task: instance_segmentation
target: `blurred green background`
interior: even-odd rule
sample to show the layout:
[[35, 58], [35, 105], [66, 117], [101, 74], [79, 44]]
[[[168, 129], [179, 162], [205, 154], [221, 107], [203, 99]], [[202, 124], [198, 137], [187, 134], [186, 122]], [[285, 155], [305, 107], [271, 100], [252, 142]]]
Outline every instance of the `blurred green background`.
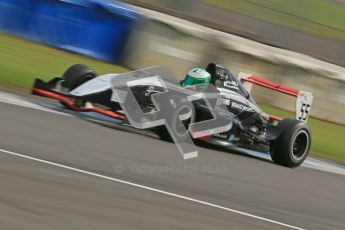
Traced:
[[191, 1], [179, 0], [122, 0], [125, 2], [175, 16], [218, 30], [233, 34], [266, 44], [306, 54], [337, 65], [345, 66], [345, 0], [195, 0]]
[[203, 0], [205, 3], [236, 12], [281, 26], [283, 26], [299, 30], [315, 35], [345, 41], [345, 9], [344, 5], [341, 1], [329, 0]]

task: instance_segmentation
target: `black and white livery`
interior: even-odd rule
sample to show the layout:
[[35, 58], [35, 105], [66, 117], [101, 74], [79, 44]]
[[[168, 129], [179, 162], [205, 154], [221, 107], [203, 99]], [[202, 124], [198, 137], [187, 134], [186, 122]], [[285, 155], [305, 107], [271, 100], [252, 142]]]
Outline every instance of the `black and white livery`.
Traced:
[[[238, 77], [234, 76], [229, 69], [222, 65], [215, 63], [209, 63], [205, 70], [211, 75], [210, 84], [215, 86], [219, 94], [219, 99], [231, 114], [231, 128], [224, 132], [198, 138], [200, 140], [219, 145], [242, 150], [253, 150], [271, 154], [272, 162], [289, 167], [295, 167], [300, 165], [308, 155], [311, 144], [311, 133], [306, 123], [311, 109], [313, 98], [312, 94], [279, 84], [254, 75], [240, 73]], [[96, 112], [127, 123], [126, 115], [123, 111], [120, 104], [113, 98], [112, 79], [125, 74], [105, 74], [98, 77], [94, 70], [84, 65], [77, 64], [70, 67], [61, 77], [57, 77], [48, 82], [36, 79], [32, 89], [33, 94], [49, 97], [58, 100], [67, 108], [83, 112]], [[283, 119], [274, 115], [267, 114], [260, 109], [250, 94], [251, 89], [253, 85], [257, 85], [296, 97], [296, 119]], [[129, 86], [143, 113], [149, 113], [156, 109], [151, 96], [164, 90], [159, 82], [145, 78], [146, 80], [137, 81]], [[183, 121], [187, 127], [190, 121], [202, 121], [212, 118], [203, 101], [193, 101], [193, 105], [191, 118]], [[162, 139], [170, 140], [169, 133], [163, 125], [153, 129]], [[141, 73], [144, 71], [140, 70], [133, 73]], [[176, 118], [181, 115], [177, 113]]]

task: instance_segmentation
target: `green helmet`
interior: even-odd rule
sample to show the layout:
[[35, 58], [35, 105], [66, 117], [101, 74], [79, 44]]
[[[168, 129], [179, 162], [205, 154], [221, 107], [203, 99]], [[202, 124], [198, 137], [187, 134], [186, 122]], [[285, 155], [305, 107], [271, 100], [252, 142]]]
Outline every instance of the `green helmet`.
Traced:
[[207, 84], [210, 82], [211, 76], [206, 70], [199, 68], [195, 68], [191, 70], [190, 70], [187, 75], [186, 75], [182, 85], [184, 87], [192, 85], [201, 84]]

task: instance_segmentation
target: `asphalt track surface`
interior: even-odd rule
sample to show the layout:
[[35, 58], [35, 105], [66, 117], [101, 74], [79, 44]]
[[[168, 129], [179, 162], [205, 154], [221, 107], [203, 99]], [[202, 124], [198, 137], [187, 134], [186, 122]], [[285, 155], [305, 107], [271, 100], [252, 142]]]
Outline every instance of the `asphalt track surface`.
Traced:
[[291, 169], [275, 165], [268, 161], [258, 159], [241, 154], [202, 147], [198, 147], [200, 157], [188, 160], [183, 160], [174, 144], [162, 141], [150, 135], [135, 133], [99, 124], [77, 117], [37, 110], [0, 102], [0, 223], [1, 229], [176, 229], [288, 229], [292, 228], [321, 229], [345, 229], [345, 176], [323, 172], [302, 167]]

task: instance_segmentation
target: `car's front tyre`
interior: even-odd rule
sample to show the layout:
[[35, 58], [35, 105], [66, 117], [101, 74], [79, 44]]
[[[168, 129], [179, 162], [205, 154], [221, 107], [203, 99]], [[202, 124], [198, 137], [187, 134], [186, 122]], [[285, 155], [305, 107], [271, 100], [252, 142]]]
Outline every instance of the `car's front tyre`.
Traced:
[[[71, 66], [64, 72], [64, 73], [62, 77], [63, 81], [61, 85], [65, 91], [69, 92], [86, 82], [96, 77], [97, 77], [97, 75], [96, 71], [89, 67], [85, 65], [81, 64], [75, 64]], [[82, 106], [84, 105], [84, 101], [82, 100], [76, 100], [75, 103], [78, 106]], [[66, 105], [64, 102], [60, 101], [61, 104], [66, 107], [70, 109], [70, 106]]]
[[[195, 109], [192, 103], [187, 100], [186, 98], [182, 98], [176, 97], [173, 101], [178, 107], [174, 109], [170, 115], [166, 114], [162, 117], [169, 118], [171, 119], [168, 122], [166, 119], [167, 125], [168, 123], [170, 127], [172, 132], [176, 135], [180, 137], [186, 135], [189, 131], [189, 125], [194, 122], [195, 118]], [[155, 131], [161, 139], [165, 141], [171, 142], [173, 141], [171, 136], [167, 128], [166, 129], [166, 124], [155, 127]], [[169, 104], [172, 103], [171, 98], [166, 98], [166, 99], [165, 103]], [[163, 114], [168, 112], [166, 110]], [[179, 122], [177, 121], [181, 121], [181, 123]]]
[[65, 80], [62, 82], [62, 86], [70, 91], [74, 89], [84, 83], [96, 77], [97, 75], [96, 71], [89, 67], [85, 65], [79, 64], [74, 64], [66, 70], [62, 77]]

